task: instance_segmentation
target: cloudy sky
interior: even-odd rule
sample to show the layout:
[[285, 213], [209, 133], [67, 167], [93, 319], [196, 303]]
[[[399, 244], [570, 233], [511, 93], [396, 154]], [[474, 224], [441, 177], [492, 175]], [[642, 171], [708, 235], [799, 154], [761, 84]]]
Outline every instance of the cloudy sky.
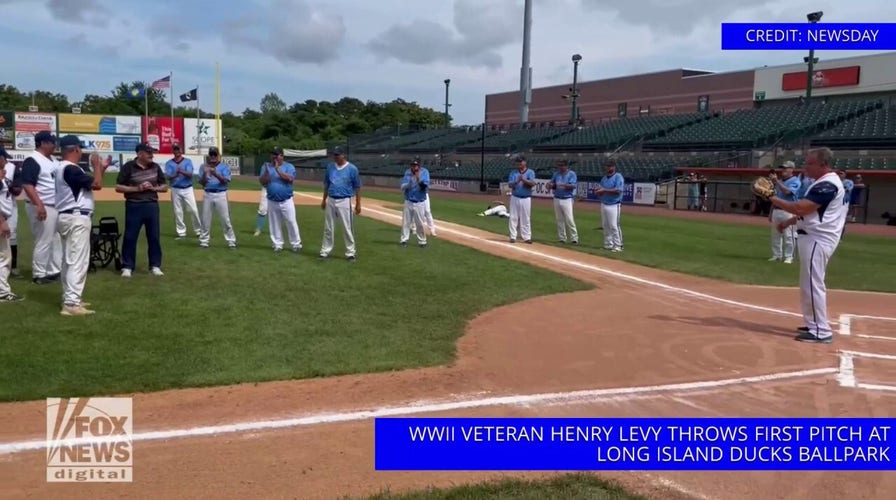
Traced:
[[[63, 93], [76, 100], [87, 93], [106, 94], [120, 81], [152, 81], [172, 72], [176, 95], [199, 85], [201, 107], [213, 111], [214, 64], [220, 61], [223, 110], [239, 112], [248, 107], [257, 109], [262, 95], [273, 90], [289, 104], [307, 99], [336, 100], [344, 96], [379, 101], [401, 98], [441, 110], [444, 102], [444, 79], [451, 78], [451, 112], [456, 124], [482, 122], [485, 94], [518, 89], [523, 25], [523, 0], [237, 0], [218, 2], [208, 0], [0, 0], [7, 47], [1, 81], [25, 90], [42, 89]], [[721, 22], [805, 22], [805, 13], [823, 9], [825, 22], [894, 22], [896, 13], [885, 0], [534, 0], [531, 62], [535, 87], [572, 81], [571, 54], [581, 53], [580, 79], [588, 80], [682, 67], [722, 71], [802, 61], [803, 52], [721, 52], [719, 31]], [[817, 56], [832, 59], [861, 53], [822, 51]]]

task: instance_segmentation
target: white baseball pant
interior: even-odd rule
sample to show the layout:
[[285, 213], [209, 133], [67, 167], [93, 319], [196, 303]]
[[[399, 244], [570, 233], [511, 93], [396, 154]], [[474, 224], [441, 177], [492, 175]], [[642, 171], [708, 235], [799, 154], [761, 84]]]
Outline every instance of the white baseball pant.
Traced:
[[11, 289], [8, 280], [10, 274], [12, 261], [12, 252], [10, 246], [10, 238], [0, 235], [0, 297], [1, 297], [11, 294]]
[[403, 213], [402, 224], [400, 239], [400, 243], [405, 243], [409, 240], [412, 223], [416, 229], [416, 237], [420, 245], [426, 245], [427, 241], [425, 229], [425, 222], [426, 202], [413, 202], [405, 200]]
[[293, 198], [290, 198], [281, 202], [269, 201], [267, 208], [270, 236], [274, 250], [282, 249], [284, 242], [282, 236], [282, 225], [285, 223], [291, 247], [295, 250], [302, 249], [301, 238], [296, 215], [296, 209]]
[[63, 257], [61, 275], [61, 281], [63, 292], [63, 305], [76, 306], [81, 304], [90, 262], [90, 242], [92, 223], [90, 216], [75, 214], [59, 214], [57, 225], [58, 231], [61, 237], [63, 252]]
[[258, 207], [257, 214], [263, 217], [266, 217], [268, 213], [268, 206], [269, 204], [267, 196], [267, 192], [266, 187], [262, 187], [261, 192], [261, 196]]
[[425, 224], [429, 229], [431, 235], [436, 236], [436, 230], [433, 217], [431, 211], [430, 196], [427, 194], [426, 200], [424, 202], [424, 220]]
[[224, 239], [230, 247], [236, 246], [236, 236], [230, 219], [229, 206], [227, 195], [227, 191], [221, 192], [205, 192], [203, 201], [201, 231], [199, 239], [200, 245], [205, 246], [209, 245], [210, 239], [210, 228], [214, 211], [220, 217], [224, 234]]
[[355, 256], [356, 252], [353, 228], [353, 215], [351, 198], [347, 198], [335, 199], [328, 196], [325, 211], [325, 219], [323, 239], [320, 255], [327, 258], [334, 248], [334, 222], [337, 218], [341, 221], [343, 230], [343, 236], [346, 249], [345, 256], [350, 257]]
[[800, 286], [801, 308], [805, 325], [809, 330], [809, 332], [819, 338], [827, 338], [833, 335], [828, 321], [826, 295], [826, 267], [835, 249], [817, 241], [809, 235], [801, 235], [797, 240], [800, 264]]
[[555, 218], [558, 234], [560, 241], [567, 241], [567, 236], [570, 242], [578, 242], [578, 235], [573, 213], [574, 199], [570, 198], [566, 199], [554, 198], [554, 204]]
[[777, 227], [778, 223], [791, 219], [793, 215], [776, 207], [772, 212], [771, 217], [771, 241], [772, 257], [779, 260], [783, 259], [790, 261], [794, 258], [795, 236], [796, 227], [792, 226], [787, 227], [783, 232], [778, 232]]
[[509, 213], [504, 205], [498, 205], [483, 212], [484, 216], [496, 215], [499, 217], [509, 217]]
[[62, 250], [61, 237], [57, 231], [58, 211], [53, 207], [45, 205], [47, 216], [45, 220], [41, 221], [37, 219], [37, 211], [34, 205], [26, 202], [26, 212], [29, 218], [34, 242], [34, 248], [32, 260], [32, 278], [38, 278], [61, 274], [62, 258]]
[[510, 215], [509, 222], [509, 233], [510, 239], [515, 240], [518, 234], [526, 241], [531, 240], [531, 198], [522, 198], [511, 196], [509, 211]]
[[187, 229], [184, 219], [184, 207], [190, 214], [191, 220], [194, 231], [197, 236], [201, 234], [202, 223], [195, 198], [194, 187], [187, 188], [171, 188], [173, 209], [175, 217], [175, 226], [177, 237], [186, 237]]
[[19, 218], [18, 209], [18, 201], [13, 198], [13, 204], [11, 217], [6, 221], [9, 227], [11, 232], [9, 239], [9, 244], [13, 246], [17, 245], [17, 234], [18, 216]]
[[602, 203], [601, 207], [603, 235], [604, 237], [604, 248], [610, 250], [623, 248], [623, 242], [622, 233], [620, 225], [621, 211], [621, 204], [607, 205]]

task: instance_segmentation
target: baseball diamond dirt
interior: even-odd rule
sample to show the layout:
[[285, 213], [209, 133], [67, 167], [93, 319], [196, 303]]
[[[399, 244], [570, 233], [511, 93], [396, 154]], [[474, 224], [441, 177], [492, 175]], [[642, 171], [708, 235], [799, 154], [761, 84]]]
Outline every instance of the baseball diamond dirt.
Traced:
[[[624, 262], [544, 245], [509, 245], [504, 236], [439, 221], [439, 238], [499, 256], [525, 262], [593, 283], [598, 288], [587, 292], [541, 297], [495, 309], [472, 319], [458, 345], [458, 358], [451, 366], [377, 374], [135, 394], [135, 482], [128, 484], [52, 484], [45, 481], [45, 402], [0, 404], [5, 424], [0, 430], [0, 495], [4, 498], [90, 497], [217, 498], [331, 498], [372, 494], [387, 489], [396, 492], [510, 476], [535, 477], [543, 474], [376, 472], [374, 466], [373, 419], [375, 415], [468, 416], [670, 416], [892, 417], [896, 411], [896, 321], [896, 295], [830, 291], [830, 313], [842, 328], [832, 345], [803, 344], [791, 340], [800, 323], [798, 290], [741, 286], [636, 266]], [[890, 498], [896, 489], [896, 475], [888, 473], [776, 472], [600, 473], [634, 491], [658, 498], [800, 498], [827, 499]], [[361, 215], [397, 225], [402, 217], [392, 204], [366, 198]], [[258, 203], [258, 192], [230, 192], [232, 202]], [[296, 203], [317, 205], [318, 195], [297, 194]], [[152, 439], [152, 431], [175, 431], [163, 439]], [[31, 449], [13, 450], [12, 443], [33, 442]], [[244, 428], [226, 427], [245, 422]]]

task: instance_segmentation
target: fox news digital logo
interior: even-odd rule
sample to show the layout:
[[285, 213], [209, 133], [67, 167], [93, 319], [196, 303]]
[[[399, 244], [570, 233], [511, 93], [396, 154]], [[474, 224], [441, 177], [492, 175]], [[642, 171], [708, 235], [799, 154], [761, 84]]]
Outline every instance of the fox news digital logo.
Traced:
[[132, 436], [133, 429], [132, 398], [47, 398], [47, 482], [132, 482], [133, 459]]

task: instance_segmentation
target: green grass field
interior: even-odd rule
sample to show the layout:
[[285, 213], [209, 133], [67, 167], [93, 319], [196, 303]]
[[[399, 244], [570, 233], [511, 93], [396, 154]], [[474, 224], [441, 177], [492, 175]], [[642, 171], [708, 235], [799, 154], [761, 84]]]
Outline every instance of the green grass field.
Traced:
[[619, 486], [589, 474], [565, 474], [552, 479], [530, 481], [514, 479], [460, 486], [446, 489], [431, 489], [405, 494], [394, 494], [386, 493], [370, 496], [365, 500], [462, 500], [485, 499], [512, 500], [647, 500], [645, 497], [629, 493]]
[[[273, 253], [267, 234], [253, 238], [256, 205], [232, 203], [232, 219], [238, 234], [239, 250], [227, 250], [216, 219], [210, 249], [200, 250], [196, 240], [175, 241], [171, 204], [162, 203], [164, 277], [148, 275], [145, 238], [140, 236], [136, 274], [129, 280], [119, 277], [112, 267], [89, 276], [84, 299], [98, 313], [87, 318], [60, 317], [61, 288], [58, 284], [39, 286], [30, 283], [31, 238], [24, 210], [20, 203], [19, 260], [24, 279], [11, 280], [14, 291], [27, 297], [21, 304], [4, 304], [4, 324], [0, 334], [0, 400], [30, 400], [51, 396], [79, 396], [374, 372], [449, 363], [468, 319], [482, 311], [535, 296], [587, 289], [591, 285], [436, 239], [426, 249], [398, 247], [398, 228], [363, 217], [357, 220], [358, 261], [352, 264], [342, 258], [341, 234], [330, 261], [318, 261], [324, 215], [315, 207], [297, 207], [304, 248], [303, 254]], [[116, 215], [123, 231], [123, 202], [100, 202], [97, 216]]]
[[[666, 217], [626, 215], [623, 207], [622, 223], [625, 251], [617, 254], [603, 251], [600, 212], [578, 210], [575, 216], [581, 244], [573, 247], [558, 244], [552, 207], [532, 207], [532, 228], [534, 240], [540, 243], [558, 246], [650, 267], [743, 284], [786, 286], [798, 286], [799, 266], [767, 262], [771, 255], [769, 227], [746, 224], [723, 224]], [[896, 260], [892, 259], [894, 239], [851, 235], [847, 226], [847, 233], [826, 271], [828, 288], [896, 293]], [[475, 216], [487, 203], [441, 198], [435, 193], [431, 202], [434, 218], [505, 235], [509, 232], [507, 219]], [[400, 203], [401, 197], [397, 194], [369, 190], [364, 193], [365, 197]]]

